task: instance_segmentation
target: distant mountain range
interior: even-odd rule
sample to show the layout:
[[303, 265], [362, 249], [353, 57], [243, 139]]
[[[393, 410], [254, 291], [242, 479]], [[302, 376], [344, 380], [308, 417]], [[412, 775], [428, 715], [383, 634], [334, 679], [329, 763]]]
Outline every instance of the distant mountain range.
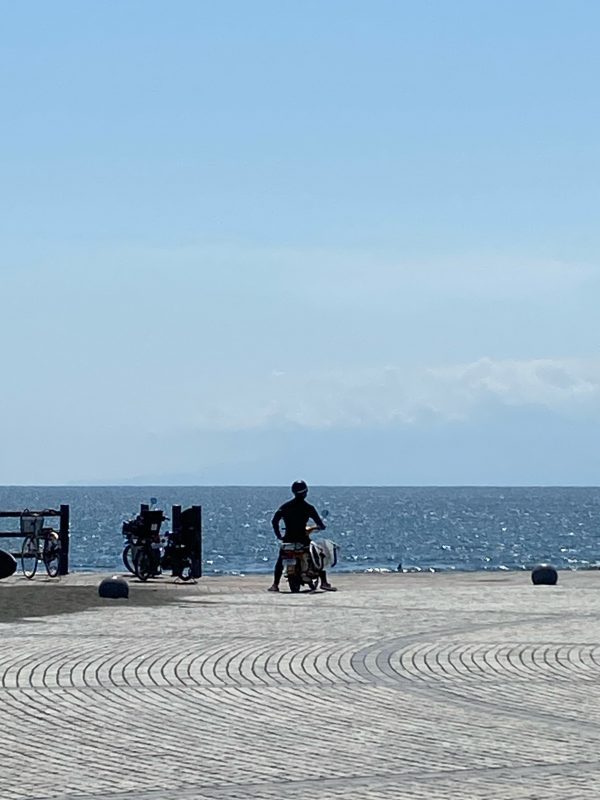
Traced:
[[117, 474], [106, 477], [71, 481], [107, 485], [286, 485], [298, 477], [319, 485], [595, 485], [600, 482], [600, 429], [588, 419], [571, 419], [538, 407], [517, 407], [500, 406], [477, 414], [473, 420], [366, 429], [340, 429], [318, 430], [294, 427], [213, 433], [193, 432], [173, 443], [169, 460], [181, 452], [181, 468], [161, 470], [159, 453], [152, 460], [153, 468], [130, 475]]

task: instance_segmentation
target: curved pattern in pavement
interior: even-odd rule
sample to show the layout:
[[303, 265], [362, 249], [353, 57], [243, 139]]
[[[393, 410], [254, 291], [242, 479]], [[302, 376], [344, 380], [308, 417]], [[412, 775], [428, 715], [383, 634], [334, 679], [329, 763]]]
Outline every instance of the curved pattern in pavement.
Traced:
[[0, 685], [3, 689], [146, 687], [246, 687], [338, 685], [397, 680], [435, 681], [444, 684], [474, 680], [481, 682], [540, 679], [597, 681], [600, 676], [600, 646], [588, 644], [424, 643], [410, 645], [397, 641], [370, 643], [361, 650], [344, 642], [320, 642], [307, 646], [304, 642], [239, 639], [225, 643], [221, 640], [200, 645], [178, 639], [170, 643], [152, 641], [118, 652], [96, 640], [80, 647], [75, 655], [72, 649], [36, 648], [15, 657], [7, 651], [0, 660]]
[[481, 681], [546, 679], [552, 680], [569, 679], [597, 680], [600, 675], [600, 646], [588, 644], [506, 643], [501, 644], [491, 643], [446, 643], [439, 645], [420, 643], [389, 655], [389, 664], [393, 672], [399, 676], [415, 678], [422, 680], [451, 681], [470, 679]]
[[[580, 773], [596, 770], [595, 753], [600, 734], [600, 719], [590, 719], [586, 737], [567, 735], [552, 759], [546, 754], [557, 730], [548, 713], [559, 714], [565, 732], [581, 734], [582, 718], [569, 720], [560, 694], [547, 679], [570, 677], [570, 703], [578, 692], [578, 708], [586, 704], [590, 681], [600, 676], [600, 647], [588, 645], [418, 643], [414, 639], [301, 641], [237, 636], [229, 638], [175, 636], [168, 640], [152, 636], [125, 641], [88, 635], [70, 641], [45, 637], [5, 649], [0, 657], [3, 735], [11, 745], [11, 762], [4, 767], [9, 800], [46, 800], [50, 798], [162, 800], [174, 785], [183, 800], [300, 797], [320, 791], [334, 797], [395, 798], [401, 777], [404, 797], [454, 797], [466, 774], [470, 785], [481, 784], [476, 798], [519, 796], [497, 793], [498, 780], [509, 786], [516, 763], [522, 776], [531, 769], [536, 781], [565, 781], [564, 798], [581, 797], [568, 792]], [[43, 743], [52, 753], [52, 782], [33, 786], [20, 783], [23, 764], [30, 755], [32, 740]], [[525, 702], [538, 704], [517, 726], [514, 717]], [[490, 703], [501, 703], [503, 712], [488, 726]], [[323, 723], [334, 719], [334, 730]]]

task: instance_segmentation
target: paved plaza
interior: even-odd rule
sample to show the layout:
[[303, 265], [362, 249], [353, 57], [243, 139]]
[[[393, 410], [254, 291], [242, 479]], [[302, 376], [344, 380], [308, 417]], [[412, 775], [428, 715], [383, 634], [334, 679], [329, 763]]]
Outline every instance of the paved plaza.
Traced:
[[[3, 800], [66, 798], [73, 800], [229, 800], [244, 798], [428, 799], [519, 800], [550, 797], [571, 800], [600, 797], [600, 572], [561, 573], [558, 587], [532, 587], [527, 573], [336, 576], [339, 593], [267, 594], [268, 577], [206, 578], [194, 586], [166, 584], [155, 606], [108, 600], [94, 608], [0, 624], [0, 729], [4, 745], [1, 771]], [[16, 576], [0, 585], [0, 603], [11, 603], [19, 592], [37, 590]], [[98, 576], [72, 575], [55, 585], [58, 592], [86, 584], [94, 594]], [[152, 587], [131, 582], [131, 594], [152, 591]], [[48, 591], [48, 581], [35, 577], [41, 590]]]

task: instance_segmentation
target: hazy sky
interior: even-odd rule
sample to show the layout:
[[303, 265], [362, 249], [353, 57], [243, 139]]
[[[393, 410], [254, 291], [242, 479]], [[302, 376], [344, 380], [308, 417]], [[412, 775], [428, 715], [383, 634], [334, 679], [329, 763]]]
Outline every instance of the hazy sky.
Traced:
[[0, 252], [2, 364], [0, 395], [0, 483], [126, 482], [287, 483], [297, 477], [328, 484], [598, 483], [600, 474], [600, 224], [599, 3], [582, 1], [382, 0], [218, 0], [0, 0]]

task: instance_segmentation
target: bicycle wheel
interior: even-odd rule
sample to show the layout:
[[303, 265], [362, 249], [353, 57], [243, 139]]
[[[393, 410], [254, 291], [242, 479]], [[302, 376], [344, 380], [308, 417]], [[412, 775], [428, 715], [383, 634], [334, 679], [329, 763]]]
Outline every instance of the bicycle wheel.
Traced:
[[127, 543], [124, 548], [122, 555], [123, 563], [127, 570], [133, 574], [135, 574], [135, 569], [133, 561], [132, 552], [132, 547], [131, 543]]
[[180, 569], [177, 577], [179, 577], [182, 581], [187, 582], [193, 578], [193, 573], [192, 562], [189, 557], [182, 558]]
[[152, 570], [151, 556], [144, 547], [138, 551], [135, 557], [134, 562], [135, 573], [139, 580], [144, 582], [147, 581], [151, 574]]
[[60, 565], [60, 543], [54, 540], [46, 540], [44, 544], [43, 559], [48, 576], [53, 578], [58, 576]]
[[39, 547], [37, 537], [29, 536], [24, 539], [21, 554], [21, 561], [22, 571], [25, 577], [29, 579], [32, 579], [36, 573], [38, 564], [39, 554]]

